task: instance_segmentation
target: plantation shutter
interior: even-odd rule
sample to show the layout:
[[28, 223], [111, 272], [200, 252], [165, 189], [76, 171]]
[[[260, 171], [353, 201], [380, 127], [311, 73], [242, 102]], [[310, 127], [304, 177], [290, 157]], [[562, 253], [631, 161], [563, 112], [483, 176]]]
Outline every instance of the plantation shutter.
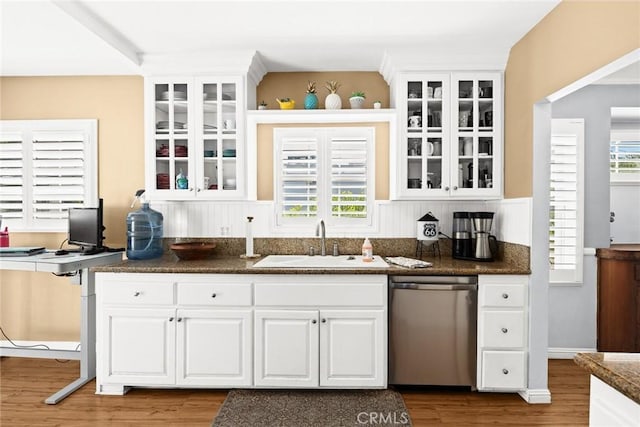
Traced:
[[66, 231], [67, 225], [68, 209], [74, 207], [97, 206], [97, 128], [95, 120], [50, 120], [36, 121], [26, 120], [24, 121], [1, 121], [1, 152], [0, 192], [2, 196], [0, 212], [6, 225], [17, 231]]
[[8, 222], [9, 220], [22, 221], [24, 217], [24, 207], [23, 196], [25, 184], [24, 180], [25, 166], [25, 162], [23, 158], [23, 134], [20, 132], [2, 132], [0, 135], [0, 214], [3, 218], [3, 222]]
[[314, 137], [288, 137], [282, 139], [279, 150], [280, 156], [280, 189], [279, 204], [282, 216], [290, 218], [309, 218], [317, 216], [318, 206], [318, 139]]
[[549, 242], [551, 279], [557, 281], [576, 281], [581, 276], [583, 251], [582, 242], [583, 227], [582, 220], [583, 200], [582, 183], [583, 179], [582, 172], [582, 136], [581, 132], [583, 121], [560, 120], [556, 119], [552, 128], [550, 166], [550, 220], [549, 227], [550, 231]]
[[367, 167], [367, 156], [368, 140], [364, 137], [343, 137], [335, 136], [330, 138], [330, 190], [331, 198], [330, 207], [332, 217], [345, 218], [367, 218], [367, 186], [368, 182]]

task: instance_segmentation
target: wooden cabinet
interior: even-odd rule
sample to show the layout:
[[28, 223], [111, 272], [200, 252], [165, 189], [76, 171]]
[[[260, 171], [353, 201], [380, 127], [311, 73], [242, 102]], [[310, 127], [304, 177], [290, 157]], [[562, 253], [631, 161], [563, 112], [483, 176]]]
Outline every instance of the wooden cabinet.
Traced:
[[499, 198], [502, 194], [502, 75], [498, 72], [469, 72], [465, 73], [423, 73], [403, 74], [399, 76], [394, 98], [399, 113], [400, 127], [398, 150], [394, 157], [392, 176], [399, 176], [391, 198], [403, 199], [480, 198]]
[[528, 345], [527, 320], [527, 306], [528, 276], [506, 275], [479, 275], [478, 322], [478, 373], [477, 384], [479, 390], [496, 391], [521, 390], [527, 387], [527, 349]]
[[185, 76], [181, 77], [150, 77], [145, 81], [146, 190], [151, 198], [158, 200], [227, 199], [237, 199], [244, 196], [244, 166], [245, 162], [244, 123], [244, 86], [242, 77], [230, 76], [196, 77]]
[[255, 301], [255, 385], [259, 387], [349, 387], [372, 388], [385, 387], [387, 380], [387, 326], [386, 303], [386, 276], [305, 276], [304, 281], [300, 281], [299, 275], [289, 276], [260, 276], [255, 283], [256, 296]]
[[249, 386], [253, 385], [253, 318], [251, 285], [246, 276], [208, 275], [186, 275], [98, 273], [96, 278], [97, 290], [97, 392], [101, 394], [123, 394], [127, 386], [187, 386], [218, 387]]
[[640, 352], [640, 245], [613, 245], [609, 248], [597, 249], [596, 253], [598, 260], [597, 323], [597, 351], [622, 352]]

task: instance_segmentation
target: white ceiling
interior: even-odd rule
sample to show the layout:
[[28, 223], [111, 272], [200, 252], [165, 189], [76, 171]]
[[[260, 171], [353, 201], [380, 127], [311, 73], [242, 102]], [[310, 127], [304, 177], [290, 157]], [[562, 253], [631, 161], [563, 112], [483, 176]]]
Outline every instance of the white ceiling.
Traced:
[[512, 46], [558, 4], [560, 0], [416, 0], [410, 1], [394, 0], [236, 0], [232, 1], [210, 0], [191, 1], [143, 0], [132, 1], [104, 0], [0, 0], [1, 45], [0, 70], [1, 75], [90, 75], [145, 74], [156, 70], [216, 66], [230, 58], [237, 64], [240, 56], [251, 57], [257, 51], [267, 71], [315, 71], [380, 70], [384, 56], [397, 51], [408, 52], [426, 60], [447, 54], [486, 56], [504, 64]]

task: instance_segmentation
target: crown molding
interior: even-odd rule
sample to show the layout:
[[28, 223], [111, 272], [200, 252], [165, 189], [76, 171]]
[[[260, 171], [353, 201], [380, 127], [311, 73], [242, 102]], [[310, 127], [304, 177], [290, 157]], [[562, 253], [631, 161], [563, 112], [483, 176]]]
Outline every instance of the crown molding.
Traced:
[[249, 74], [252, 79], [260, 81], [267, 72], [258, 53], [254, 50], [207, 50], [200, 51], [175, 52], [164, 54], [143, 54], [141, 68], [144, 75], [175, 74], [197, 75], [202, 74]]

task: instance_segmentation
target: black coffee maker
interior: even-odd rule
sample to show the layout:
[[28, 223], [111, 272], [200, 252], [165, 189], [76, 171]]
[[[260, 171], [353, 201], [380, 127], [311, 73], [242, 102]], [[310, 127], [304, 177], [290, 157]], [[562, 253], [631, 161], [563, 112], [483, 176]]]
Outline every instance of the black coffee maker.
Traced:
[[452, 257], [458, 259], [469, 259], [473, 258], [472, 231], [472, 226], [470, 212], [453, 212], [452, 246]]

